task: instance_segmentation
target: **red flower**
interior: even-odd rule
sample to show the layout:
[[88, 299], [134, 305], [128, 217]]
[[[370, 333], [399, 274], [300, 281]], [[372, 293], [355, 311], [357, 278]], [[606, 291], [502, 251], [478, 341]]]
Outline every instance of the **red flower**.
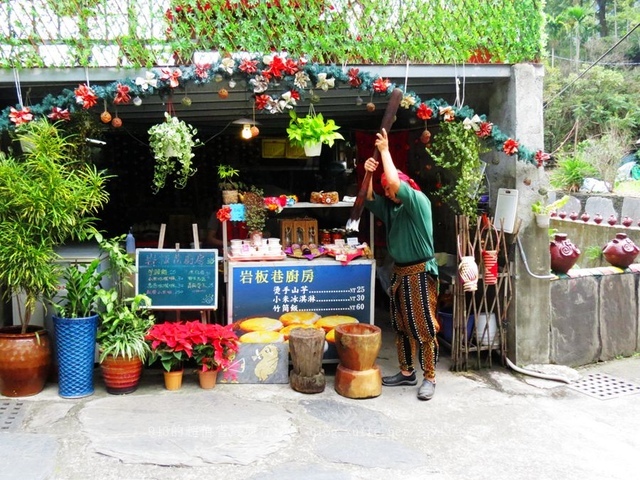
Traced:
[[256, 109], [261, 110], [263, 110], [269, 103], [273, 101], [271, 96], [266, 94], [256, 95], [255, 105], [256, 103]]
[[518, 153], [518, 149], [519, 143], [515, 140], [514, 140], [510, 138], [504, 143], [503, 147], [503, 151], [508, 155], [513, 155]]
[[544, 163], [548, 161], [551, 157], [548, 153], [543, 152], [542, 150], [538, 150], [535, 155], [535, 159], [538, 167], [540, 167], [544, 166]]
[[391, 82], [387, 79], [386, 79], [379, 78], [374, 81], [372, 85], [374, 92], [381, 93], [386, 93], [389, 88], [391, 84]]
[[263, 76], [268, 79], [275, 78], [282, 78], [283, 74], [287, 68], [284, 61], [280, 56], [274, 55], [268, 67], [262, 71]]
[[84, 109], [88, 109], [96, 105], [98, 98], [94, 91], [87, 85], [81, 84], [74, 92], [76, 98], [76, 102], [82, 105]]
[[258, 71], [257, 66], [258, 63], [257, 60], [253, 60], [243, 59], [239, 65], [238, 69], [246, 74], [253, 74], [257, 72]]
[[62, 120], [66, 121], [70, 121], [71, 117], [70, 113], [67, 109], [63, 109], [59, 107], [54, 106], [53, 108], [52, 106], [52, 112], [47, 117], [55, 121]]
[[114, 104], [125, 104], [130, 102], [131, 98], [129, 94], [130, 88], [129, 86], [118, 83], [116, 88], [117, 92], [114, 99]]
[[208, 78], [208, 70], [210, 69], [211, 65], [207, 63], [208, 64], [195, 64], [195, 73], [197, 77], [201, 79], [205, 79]]
[[224, 222], [230, 220], [231, 216], [231, 207], [227, 205], [226, 205], [221, 208], [217, 211], [216, 217], [220, 222]]
[[16, 110], [15, 108], [11, 107], [9, 117], [14, 124], [19, 125], [25, 124], [33, 120], [33, 115], [30, 111], [30, 107], [24, 107], [20, 110]]
[[347, 71], [348, 78], [348, 83], [349, 83], [351, 87], [357, 88], [358, 87], [362, 84], [362, 80], [359, 76], [359, 69], [357, 68], [352, 68]]
[[295, 75], [299, 70], [298, 64], [292, 59], [288, 58], [285, 63], [284, 68], [285, 73], [288, 75]]
[[299, 91], [295, 89], [291, 89], [290, 92], [291, 98], [297, 101], [301, 100], [300, 99], [300, 95]]
[[428, 120], [432, 118], [433, 112], [431, 108], [426, 104], [425, 103], [421, 103], [418, 108], [416, 112], [417, 117], [422, 120]]
[[491, 135], [493, 124], [489, 122], [483, 122], [479, 125], [479, 129], [475, 132], [478, 137], [481, 138], [486, 138]]
[[161, 74], [160, 79], [168, 82], [171, 88], [175, 88], [179, 86], [179, 79], [182, 75], [181, 70], [178, 68], [172, 69], [168, 68], [164, 68], [161, 70], [162, 76]]

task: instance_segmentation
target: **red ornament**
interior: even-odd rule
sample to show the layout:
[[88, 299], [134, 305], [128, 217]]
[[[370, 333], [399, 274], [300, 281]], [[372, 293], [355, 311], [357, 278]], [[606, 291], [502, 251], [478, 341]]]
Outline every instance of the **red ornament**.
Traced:
[[111, 125], [115, 128], [120, 128], [122, 125], [122, 120], [118, 117], [114, 117], [111, 122]]
[[369, 102], [368, 104], [367, 102], [366, 108], [368, 112], [374, 112], [376, 109], [376, 107], [374, 103], [373, 102]]
[[225, 99], [228, 98], [229, 94], [227, 90], [223, 88], [218, 91], [218, 95], [221, 99]]
[[252, 126], [250, 130], [251, 130], [252, 136], [253, 137], [255, 137], [259, 135], [259, 130], [256, 126]]
[[420, 137], [420, 141], [424, 144], [428, 144], [431, 138], [431, 134], [428, 129], [425, 129], [422, 133]]

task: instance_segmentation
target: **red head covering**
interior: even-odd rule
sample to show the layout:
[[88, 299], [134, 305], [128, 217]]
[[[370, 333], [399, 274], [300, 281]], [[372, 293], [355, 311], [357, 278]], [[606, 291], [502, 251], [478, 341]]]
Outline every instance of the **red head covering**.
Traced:
[[[420, 191], [421, 191], [420, 187], [418, 186], [416, 182], [407, 175], [401, 171], [397, 170], [400, 181], [403, 181], [409, 184], [409, 186], [415, 190]], [[386, 177], [385, 173], [382, 173], [381, 178], [381, 183], [383, 187], [386, 187], [387, 183], [388, 183]]]

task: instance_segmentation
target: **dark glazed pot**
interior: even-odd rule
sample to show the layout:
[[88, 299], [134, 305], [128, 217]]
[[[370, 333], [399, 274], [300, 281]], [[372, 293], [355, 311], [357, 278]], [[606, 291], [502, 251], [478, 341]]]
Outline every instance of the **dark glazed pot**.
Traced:
[[604, 246], [603, 251], [603, 255], [606, 261], [613, 266], [621, 268], [626, 268], [632, 264], [640, 251], [640, 248], [624, 233], [617, 233], [615, 237]]
[[550, 243], [551, 267], [552, 271], [559, 273], [567, 273], [576, 263], [581, 253], [579, 249], [570, 241], [565, 233], [556, 233], [553, 240]]

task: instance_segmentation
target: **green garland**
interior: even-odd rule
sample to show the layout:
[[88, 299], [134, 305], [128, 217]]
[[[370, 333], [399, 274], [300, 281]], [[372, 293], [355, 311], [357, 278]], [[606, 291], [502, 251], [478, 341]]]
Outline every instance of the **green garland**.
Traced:
[[[156, 95], [166, 98], [178, 89], [184, 89], [191, 85], [202, 85], [214, 81], [243, 79], [253, 88], [256, 110], [263, 114], [288, 114], [304, 96], [314, 103], [319, 97], [313, 93], [313, 89], [329, 90], [341, 84], [347, 84], [362, 95], [386, 97], [396, 88], [404, 90], [403, 85], [397, 85], [377, 75], [353, 68], [347, 70], [335, 65], [323, 65], [308, 62], [304, 57], [296, 60], [287, 56], [274, 54], [266, 55], [257, 54], [252, 56], [242, 55], [223, 58], [213, 63], [151, 69], [144, 77], [126, 78], [103, 85], [81, 85], [74, 90], [65, 89], [57, 96], [49, 94], [40, 103], [22, 107], [18, 105], [5, 108], [0, 115], [0, 132], [10, 130], [28, 118], [47, 117], [59, 120], [62, 111], [66, 116], [82, 110], [90, 110], [101, 104], [122, 104]], [[533, 164], [541, 165], [546, 155], [539, 151], [535, 153], [504, 133], [495, 125], [489, 123], [484, 115], [476, 115], [469, 106], [454, 107], [441, 99], [422, 100], [414, 91], [406, 91], [400, 107], [414, 112], [419, 119], [426, 120], [423, 113], [427, 110], [434, 113], [428, 118], [441, 119], [446, 115], [450, 121], [468, 121], [474, 118], [491, 126], [489, 134], [483, 137], [488, 147]]]

